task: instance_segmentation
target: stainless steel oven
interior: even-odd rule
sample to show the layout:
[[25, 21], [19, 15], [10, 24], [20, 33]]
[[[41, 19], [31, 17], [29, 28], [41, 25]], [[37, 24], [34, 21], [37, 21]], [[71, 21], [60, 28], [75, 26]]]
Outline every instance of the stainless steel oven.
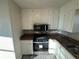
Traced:
[[36, 34], [34, 35], [33, 44], [33, 50], [36, 51], [48, 51], [48, 35], [46, 34], [42, 34], [38, 35], [40, 34]]
[[[38, 34], [34, 34], [33, 43], [33, 50], [36, 51], [48, 51], [48, 36], [46, 32], [45, 34], [42, 32], [48, 31], [48, 26], [50, 25], [46, 24], [34, 24], [34, 31], [39, 32]], [[39, 34], [40, 33], [42, 34]]]

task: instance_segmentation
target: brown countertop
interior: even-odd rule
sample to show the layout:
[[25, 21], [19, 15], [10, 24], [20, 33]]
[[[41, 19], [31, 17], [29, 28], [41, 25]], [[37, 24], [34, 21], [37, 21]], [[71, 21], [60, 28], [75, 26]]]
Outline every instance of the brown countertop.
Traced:
[[65, 48], [74, 56], [78, 59], [77, 57], [79, 57], [79, 56], [77, 56], [72, 52], [74, 51], [68, 50], [70, 49], [66, 46], [68, 45], [72, 45], [79, 46], [79, 41], [76, 40], [66, 36], [64, 36], [68, 34], [68, 32], [60, 31], [50, 31], [53, 33], [47, 32], [42, 32], [44, 33], [40, 32], [42, 33], [32, 32], [33, 33], [29, 32], [31, 33], [28, 32], [27, 34], [27, 32], [22, 35], [20, 39], [21, 40], [33, 40], [34, 33], [35, 34], [42, 34], [47, 33], [49, 38], [54, 39], [55, 39], [61, 43], [59, 44], [62, 44], [64, 48]]
[[24, 33], [20, 38], [20, 40], [33, 40], [34, 33], [35, 34], [49, 34], [47, 35], [51, 38], [54, 38], [58, 36], [60, 35], [58, 34], [62, 34], [67, 35], [69, 32], [59, 30], [55, 29], [54, 29], [52, 30], [51, 30], [43, 32], [39, 32], [31, 30], [23, 30], [23, 34]]
[[[75, 52], [71, 50], [73, 48], [79, 47], [79, 41], [75, 40], [69, 37], [63, 35], [56, 38], [56, 40], [60, 42], [60, 43], [63, 47], [66, 48], [66, 50], [68, 50], [76, 59], [79, 59], [79, 50], [78, 50], [78, 52], [77, 52], [78, 54], [75, 54], [76, 52]], [[79, 49], [79, 48], [78, 49]]]
[[[34, 34], [23, 34], [20, 38], [20, 40], [33, 40]], [[56, 39], [57, 36], [58, 38], [59, 34], [57, 33], [53, 33], [55, 34], [47, 34], [49, 38]]]
[[35, 34], [23, 34], [20, 39], [21, 40], [33, 40], [33, 35]]

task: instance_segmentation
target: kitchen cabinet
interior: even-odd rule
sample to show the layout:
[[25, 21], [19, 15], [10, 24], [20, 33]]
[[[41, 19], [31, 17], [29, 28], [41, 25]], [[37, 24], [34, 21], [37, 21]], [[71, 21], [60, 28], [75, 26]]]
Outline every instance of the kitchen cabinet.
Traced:
[[58, 51], [57, 48], [58, 47], [55, 39], [49, 39], [49, 50], [48, 50], [50, 54], [56, 54], [56, 51]]
[[73, 24], [73, 32], [79, 32], [79, 0], [75, 0], [75, 11]]
[[79, 0], [77, 0], [77, 5], [78, 5], [77, 9], [79, 9]]
[[59, 49], [55, 49], [57, 50], [55, 56], [56, 54], [56, 57], [57, 59], [61, 59], [60, 54], [60, 49], [58, 48]]
[[61, 51], [65, 57], [65, 59], [75, 59], [75, 57], [71, 54], [62, 46], [61, 49]]
[[64, 14], [64, 17], [63, 28], [65, 31], [72, 32], [73, 27], [73, 23], [74, 17], [73, 19], [74, 15], [74, 12], [72, 11], [68, 11], [68, 12]]
[[33, 41], [31, 40], [21, 40], [21, 46], [22, 54], [33, 54]]
[[79, 9], [77, 9], [75, 13], [75, 18], [73, 28], [73, 32], [79, 32]]
[[59, 57], [56, 59], [65, 59], [65, 57], [61, 51], [59, 51]]
[[59, 54], [59, 58], [57, 59], [77, 59], [71, 54], [61, 45], [60, 49], [59, 52], [60, 50]]
[[73, 32], [74, 26], [74, 21], [76, 21], [75, 18], [75, 13], [78, 8], [79, 10], [79, 0], [72, 0], [70, 1], [64, 5], [60, 8], [60, 15], [59, 28], [60, 29], [65, 30], [63, 31]]
[[56, 55], [56, 58], [59, 59], [75, 59], [75, 57], [66, 50], [58, 41], [53, 39], [49, 39], [49, 42], [52, 42], [50, 43], [49, 44], [49, 53], [52, 54]]
[[49, 48], [48, 52], [51, 54], [56, 54], [57, 49], [59, 48], [59, 44], [57, 44], [58, 42], [54, 39], [49, 39]]
[[49, 26], [50, 24], [49, 29], [57, 29], [58, 28], [58, 24], [59, 18], [58, 20], [59, 13], [58, 9], [50, 9], [46, 8], [48, 9], [22, 9], [22, 29], [33, 29], [33, 25], [36, 23], [39, 23], [44, 24], [42, 23], [46, 24], [49, 24]]
[[[60, 20], [59, 20], [59, 29], [65, 30], [64, 31], [68, 31], [68, 32], [79, 32], [79, 23], [78, 23], [79, 21], [77, 19], [79, 19], [79, 11], [78, 10], [79, 10], [79, 0], [72, 0], [70, 1], [61, 7], [60, 9], [60, 15], [59, 15], [60, 17], [59, 18]], [[78, 11], [78, 12], [77, 12]], [[77, 17], [78, 16], [78, 17]]]

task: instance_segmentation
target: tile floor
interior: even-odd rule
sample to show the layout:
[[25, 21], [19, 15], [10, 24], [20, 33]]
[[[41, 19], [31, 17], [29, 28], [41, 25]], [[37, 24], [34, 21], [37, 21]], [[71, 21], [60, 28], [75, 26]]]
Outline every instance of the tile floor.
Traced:
[[35, 52], [34, 55], [23, 55], [23, 58], [21, 59], [56, 59], [55, 55], [51, 54], [49, 54], [46, 52]]

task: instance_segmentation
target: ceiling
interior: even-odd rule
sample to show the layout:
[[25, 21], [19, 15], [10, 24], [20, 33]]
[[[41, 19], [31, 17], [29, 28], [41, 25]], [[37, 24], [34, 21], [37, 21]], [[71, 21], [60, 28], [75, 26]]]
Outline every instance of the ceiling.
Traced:
[[49, 8], [53, 7], [57, 8], [61, 6], [68, 1], [70, 0], [13, 0], [22, 8]]

